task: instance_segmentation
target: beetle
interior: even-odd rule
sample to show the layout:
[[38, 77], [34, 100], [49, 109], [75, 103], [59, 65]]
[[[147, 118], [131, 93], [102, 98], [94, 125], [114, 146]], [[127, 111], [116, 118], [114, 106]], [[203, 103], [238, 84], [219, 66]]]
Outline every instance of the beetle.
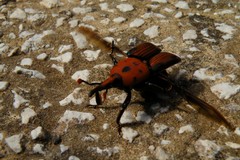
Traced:
[[[227, 121], [221, 113], [217, 111], [214, 107], [197, 97], [193, 95], [188, 91], [175, 83], [169, 77], [166, 71], [167, 68], [173, 66], [181, 61], [180, 57], [174, 54], [166, 52], [162, 52], [160, 48], [153, 44], [148, 42], [144, 42], [129, 50], [126, 54], [122, 51], [112, 42], [112, 44], [105, 41], [100, 36], [90, 29], [86, 27], [80, 27], [77, 31], [84, 35], [89, 42], [96, 45], [102, 49], [102, 51], [111, 51], [110, 56], [112, 60], [114, 65], [110, 72], [109, 77], [101, 83], [90, 83], [81, 79], [76, 80], [79, 83], [85, 83], [89, 85], [98, 85], [89, 92], [89, 97], [93, 96], [95, 93], [97, 106], [98, 105], [102, 104], [102, 100], [99, 91], [106, 90], [103, 96], [105, 100], [108, 89], [113, 88], [117, 88], [121, 90], [124, 90], [127, 94], [126, 98], [122, 104], [116, 120], [118, 127], [118, 132], [121, 133], [121, 127], [120, 120], [124, 112], [129, 104], [131, 100], [131, 90], [135, 90], [140, 91], [145, 87], [152, 87], [167, 91], [174, 90], [180, 95], [188, 101], [197, 105], [204, 111], [208, 113], [211, 117], [224, 124], [229, 128], [233, 128], [231, 124]], [[125, 58], [118, 61], [113, 55], [114, 51], [125, 56]]]

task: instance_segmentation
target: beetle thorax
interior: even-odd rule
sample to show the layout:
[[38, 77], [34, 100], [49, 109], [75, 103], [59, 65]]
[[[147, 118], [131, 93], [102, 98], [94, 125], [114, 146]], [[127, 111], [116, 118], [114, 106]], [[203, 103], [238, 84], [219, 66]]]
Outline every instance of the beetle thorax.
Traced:
[[120, 61], [114, 66], [110, 72], [110, 75], [118, 74], [122, 79], [123, 87], [133, 87], [138, 84], [145, 81], [149, 76], [150, 73], [148, 67], [145, 63], [140, 60], [136, 58], [127, 58], [125, 59]]

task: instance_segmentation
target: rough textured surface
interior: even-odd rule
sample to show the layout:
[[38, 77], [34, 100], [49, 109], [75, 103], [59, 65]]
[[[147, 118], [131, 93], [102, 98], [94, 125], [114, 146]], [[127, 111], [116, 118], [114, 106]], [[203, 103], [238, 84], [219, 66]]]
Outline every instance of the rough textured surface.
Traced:
[[[199, 1], [187, 0], [183, 1], [171, 0], [125, 1], [99, 0], [18, 0], [14, 1], [2, 0], [0, 4], [0, 81], [9, 84], [5, 88], [0, 90], [0, 158], [9, 159], [123, 159], [240, 159], [239, 149], [240, 139], [239, 133], [240, 121], [240, 95], [239, 91], [240, 79], [240, 30], [240, 3], [235, 0], [207, 0]], [[103, 81], [107, 77], [112, 65], [111, 60], [107, 53], [99, 52], [96, 46], [87, 45], [86, 39], [75, 31], [79, 25], [88, 26], [107, 39], [114, 39], [119, 47], [124, 51], [129, 50], [133, 45], [141, 41], [149, 41], [159, 46], [165, 51], [174, 53], [182, 58], [182, 62], [167, 70], [173, 79], [186, 79], [180, 83], [193, 93], [213, 105], [238, 129], [234, 132], [230, 131], [204, 116], [193, 111], [186, 112], [177, 108], [187, 108], [187, 103], [174, 93], [169, 95], [160, 95], [150, 103], [141, 98], [139, 94], [134, 91], [132, 101], [127, 110], [133, 122], [125, 127], [137, 134], [124, 132], [126, 139], [118, 135], [116, 122], [116, 117], [119, 109], [121, 98], [115, 99], [124, 92], [114, 89], [109, 90], [107, 99], [101, 107], [96, 109], [86, 106], [90, 100], [87, 96], [91, 87], [83, 84], [78, 85], [75, 80], [79, 77], [84, 77], [90, 81]], [[138, 120], [138, 113], [144, 113], [148, 114], [150, 121]], [[41, 136], [33, 136], [33, 130], [40, 126], [42, 127]], [[156, 130], [157, 123], [168, 127], [163, 130]], [[31, 109], [33, 114], [22, 114]], [[211, 88], [216, 85], [219, 87], [212, 92]], [[20, 138], [8, 138], [20, 135]], [[27, 118], [26, 124], [21, 122]], [[22, 62], [27, 59], [30, 63]], [[187, 129], [183, 126], [192, 126]], [[222, 94], [227, 95], [221, 99]], [[61, 119], [66, 118], [67, 123]], [[224, 86], [220, 84], [232, 84]], [[144, 123], [133, 123], [142, 121]]]

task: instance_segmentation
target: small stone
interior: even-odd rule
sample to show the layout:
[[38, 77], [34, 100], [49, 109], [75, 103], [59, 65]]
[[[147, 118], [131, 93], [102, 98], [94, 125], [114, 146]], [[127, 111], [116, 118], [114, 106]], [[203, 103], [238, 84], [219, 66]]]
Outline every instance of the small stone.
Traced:
[[39, 138], [42, 133], [42, 128], [43, 127], [39, 126], [38, 127], [31, 131], [31, 136], [34, 141], [35, 139]]
[[14, 73], [23, 74], [30, 76], [31, 78], [35, 78], [44, 79], [46, 78], [42, 73], [36, 70], [32, 70], [23, 68], [18, 66], [17, 65], [13, 71]]
[[36, 58], [39, 60], [45, 60], [46, 59], [48, 55], [46, 53], [43, 53], [39, 54]]
[[31, 58], [25, 58], [21, 60], [20, 65], [25, 66], [31, 66], [33, 61], [32, 60]]
[[27, 15], [26, 14], [22, 9], [18, 8], [16, 9], [15, 10], [10, 16], [10, 18], [17, 19], [25, 19]]
[[212, 92], [216, 95], [221, 99], [227, 99], [236, 94], [239, 92], [240, 92], [240, 85], [233, 85], [235, 84], [224, 82], [226, 83], [220, 83], [215, 85], [210, 88]]
[[87, 81], [90, 74], [89, 70], [80, 70], [82, 71], [78, 71], [73, 74], [71, 78], [76, 81], [79, 79], [81, 79]]
[[59, 19], [58, 17], [56, 24], [56, 28], [57, 28], [63, 25], [64, 21], [65, 19], [66, 21], [66, 17], [60, 17]]
[[117, 5], [117, 8], [122, 12], [128, 12], [134, 10], [133, 6], [130, 4], [121, 4]]
[[131, 143], [132, 143], [134, 139], [138, 136], [138, 132], [132, 129], [127, 127], [123, 127], [122, 130], [123, 138], [127, 140]]
[[144, 24], [144, 20], [139, 18], [136, 18], [135, 20], [131, 22], [129, 26], [132, 27], [136, 27], [137, 28], [143, 25]]
[[43, 152], [44, 145], [42, 144], [35, 144], [33, 148], [33, 152], [36, 153], [42, 154], [45, 155], [46, 154], [44, 150]]
[[157, 136], [159, 136], [168, 131], [169, 129], [169, 127], [163, 124], [161, 124], [155, 123], [153, 127], [154, 129], [153, 133]]
[[101, 50], [94, 51], [90, 50], [86, 50], [81, 54], [89, 61], [93, 61], [97, 59], [101, 51]]
[[83, 141], [88, 141], [93, 142], [94, 141], [98, 141], [98, 140], [100, 136], [97, 134], [88, 134], [81, 139]]
[[62, 53], [69, 50], [73, 48], [73, 45], [71, 44], [69, 45], [61, 45], [58, 50], [59, 53]]
[[84, 35], [77, 32], [73, 32], [69, 33], [71, 34], [76, 44], [79, 49], [83, 49], [86, 48], [88, 43], [86, 37]]
[[226, 142], [225, 144], [230, 147], [234, 149], [240, 149], [240, 144], [231, 142]]
[[13, 104], [14, 108], [19, 108], [22, 104], [27, 103], [30, 101], [23, 98], [23, 97], [18, 94], [13, 90], [12, 89], [12, 93], [14, 94], [14, 100]]
[[214, 73], [210, 75], [207, 74], [207, 73], [209, 70], [212, 71], [208, 68], [201, 68], [197, 70], [196, 70], [193, 75], [195, 77], [196, 77], [197, 80], [209, 80], [216, 81], [214, 80], [219, 79], [223, 77], [224, 76], [220, 73]]
[[69, 147], [62, 144], [60, 144], [60, 148], [61, 154], [67, 151], [68, 149], [69, 151]]
[[42, 109], [46, 109], [52, 106], [53, 105], [49, 102], [45, 102], [47, 103], [44, 103], [42, 107], [44, 108]]
[[118, 18], [114, 18], [113, 21], [113, 22], [118, 23], [122, 23], [127, 20], [125, 19], [127, 18], [121, 17], [116, 17]]
[[237, 127], [234, 132], [236, 135], [240, 136], [240, 127]]
[[16, 153], [20, 153], [22, 150], [21, 143], [20, 145], [21, 138], [24, 136], [21, 134], [17, 134], [19, 135], [14, 135], [10, 137], [7, 137], [5, 140], [6, 144]]
[[182, 126], [179, 130], [179, 134], [181, 134], [185, 132], [194, 132], [194, 128], [193, 130], [192, 125], [185, 125], [187, 126]]
[[158, 160], [168, 160], [170, 158], [168, 154], [159, 146], [155, 149], [154, 153], [155, 151], [155, 158]]
[[170, 36], [166, 38], [161, 41], [163, 43], [168, 43], [176, 41], [174, 40], [176, 39], [172, 36]]
[[36, 112], [32, 109], [28, 107], [28, 108], [23, 109], [22, 113], [21, 111], [22, 124], [27, 124], [32, 117], [36, 116]]
[[53, 68], [57, 70], [63, 74], [65, 73], [64, 68], [64, 67], [59, 65], [53, 64], [52, 63], [51, 68]]
[[46, 8], [50, 8], [57, 7], [58, 6], [60, 1], [58, 0], [43, 0], [39, 3], [42, 5], [46, 7]]
[[10, 33], [8, 36], [9, 39], [15, 39], [16, 37], [17, 36], [13, 33]]
[[72, 52], [67, 52], [61, 55], [56, 57], [50, 58], [50, 60], [55, 60], [62, 63], [70, 63], [68, 62], [72, 61]]
[[146, 112], [142, 111], [138, 111], [137, 115], [136, 120], [139, 121], [147, 123], [147, 124], [151, 122], [152, 118], [152, 117], [147, 114]]
[[8, 55], [8, 57], [11, 57], [18, 54], [19, 49], [20, 48], [16, 47], [12, 49]]
[[103, 126], [104, 131], [105, 130], [109, 128], [109, 124], [108, 123], [104, 123]]
[[184, 14], [180, 11], [176, 13], [174, 17], [177, 18], [181, 18], [183, 15]]
[[75, 156], [71, 156], [67, 159], [70, 160], [81, 160], [77, 157]]
[[169, 1], [167, 0], [151, 0], [152, 2], [163, 3], [167, 3]]
[[0, 81], [0, 91], [4, 91], [8, 88], [9, 84], [9, 82], [5, 81]]
[[184, 1], [178, 1], [175, 5], [175, 7], [183, 9], [189, 9], [188, 3]]
[[84, 101], [84, 97], [83, 99], [79, 93], [81, 93], [80, 90], [81, 92], [81, 88], [75, 88], [77, 89], [73, 89], [75, 90], [65, 98], [63, 100], [59, 101], [60, 106], [65, 106], [71, 103], [76, 104], [74, 105], [79, 105], [83, 103]]
[[196, 30], [187, 30], [183, 35], [183, 40], [187, 40], [196, 39], [197, 37], [197, 35]]
[[196, 141], [194, 145], [195, 149], [200, 157], [201, 157], [205, 159], [210, 159], [214, 158], [217, 153], [221, 150], [221, 147], [217, 145], [217, 144], [212, 141], [208, 140], [204, 140], [200, 139]]
[[151, 39], [157, 37], [159, 33], [158, 29], [159, 27], [155, 25], [145, 30], [144, 33], [147, 37], [148, 35], [150, 39], [151, 37]]
[[77, 27], [78, 23], [79, 25], [79, 20], [75, 19], [72, 20], [68, 22], [71, 28]]
[[70, 121], [77, 120], [79, 124], [81, 124], [87, 121], [91, 121], [95, 119], [95, 118], [91, 113], [81, 112], [76, 111], [66, 110], [63, 116], [60, 118], [59, 123], [65, 122], [63, 123], [69, 123]]
[[19, 34], [19, 38], [27, 38], [29, 36], [34, 34], [34, 32], [28, 31], [24, 31]]
[[133, 121], [135, 120], [133, 114], [129, 111], [125, 111], [122, 116], [120, 120], [121, 125], [122, 124], [135, 122]]
[[80, 7], [76, 7], [72, 9], [72, 10], [74, 14], [86, 14], [87, 13], [92, 12], [92, 8], [90, 7], [82, 8]]

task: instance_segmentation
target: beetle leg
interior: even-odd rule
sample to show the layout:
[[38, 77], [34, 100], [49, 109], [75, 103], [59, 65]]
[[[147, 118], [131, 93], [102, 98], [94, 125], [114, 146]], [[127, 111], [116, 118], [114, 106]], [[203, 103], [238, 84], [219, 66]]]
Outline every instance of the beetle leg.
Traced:
[[115, 46], [114, 45], [114, 41], [112, 41], [112, 47], [111, 51], [110, 56], [112, 60], [114, 65], [116, 65], [118, 63], [116, 59], [113, 55], [114, 50]]
[[127, 96], [122, 105], [121, 104], [121, 109], [118, 114], [116, 121], [118, 126], [118, 132], [120, 136], [121, 131], [121, 127], [120, 120], [124, 112], [129, 104], [131, 100], [131, 90], [126, 90], [127, 94]]
[[107, 88], [106, 90], [103, 94], [103, 101], [107, 100], [106, 99], [107, 94], [108, 90]]
[[98, 82], [94, 83], [91, 83], [81, 79], [79, 79], [78, 78], [77, 83], [81, 84], [82, 82], [88, 85], [100, 85], [102, 83], [96, 83]]

